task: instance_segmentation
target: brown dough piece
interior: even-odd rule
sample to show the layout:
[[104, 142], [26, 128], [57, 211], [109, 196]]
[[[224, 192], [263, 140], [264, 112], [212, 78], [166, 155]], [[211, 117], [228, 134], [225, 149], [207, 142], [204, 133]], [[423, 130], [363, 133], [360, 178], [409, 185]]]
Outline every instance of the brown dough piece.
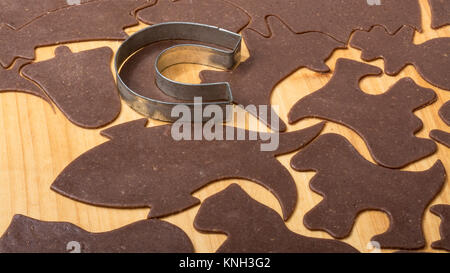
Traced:
[[[450, 133], [439, 130], [432, 130], [430, 133], [430, 137], [436, 141], [450, 148]], [[444, 104], [444, 106], [440, 109], [439, 114], [442, 119], [446, 124], [450, 126], [450, 101], [448, 101], [448, 102]]]
[[206, 199], [202, 204], [194, 221], [194, 227], [198, 230], [203, 232], [224, 233], [227, 235], [227, 239], [216, 252], [220, 253], [355, 253], [360, 252], [346, 243], [335, 240], [313, 238], [300, 235], [290, 231], [280, 216], [272, 209], [260, 203], [253, 199], [237, 184], [232, 184], [225, 190], [217, 194]]
[[36, 1], [24, 0], [2, 0], [0, 3], [0, 23], [5, 23], [12, 27], [12, 28], [17, 29], [39, 17], [44, 15], [49, 12], [53, 11], [73, 5], [77, 5], [96, 0], [78, 0], [78, 2], [74, 0], [40, 0]]
[[38, 83], [45, 91], [57, 106], [71, 122], [81, 127], [88, 128], [100, 128], [110, 123], [116, 119], [120, 112], [121, 108], [121, 104], [120, 100], [110, 66], [113, 52], [109, 47], [105, 47], [76, 53], [72, 53], [68, 47], [64, 46], [60, 46], [55, 51], [55, 58], [45, 61], [31, 64], [24, 67], [23, 74], [27, 77]]
[[418, 0], [383, 0], [381, 5], [369, 5], [367, 1], [363, 0], [356, 1], [340, 0], [317, 0], [313, 1], [309, 0], [227, 0], [246, 11], [252, 19], [248, 27], [253, 29], [266, 36], [270, 36], [270, 31], [267, 26], [266, 21], [266, 17], [270, 15], [274, 15], [280, 18], [296, 33], [302, 33], [315, 31], [325, 33], [333, 37], [342, 42], [347, 42], [351, 34], [355, 30], [367, 30], [376, 25], [381, 25], [386, 27], [392, 34], [404, 25], [408, 25], [420, 31], [421, 31], [421, 12]]
[[435, 29], [448, 25], [450, 25], [450, 1], [446, 0], [428, 0], [431, 9], [432, 17], [432, 28]]
[[[271, 94], [278, 83], [299, 69], [305, 67], [317, 72], [330, 72], [330, 68], [324, 63], [331, 55], [333, 51], [339, 48], [344, 48], [344, 44], [340, 43], [326, 35], [317, 32], [298, 35], [290, 31], [278, 18], [272, 16], [267, 19], [272, 33], [271, 37], [267, 38], [251, 30], [247, 29], [243, 31], [243, 37], [249, 49], [251, 57], [231, 72], [209, 71], [201, 71], [200, 78], [205, 82], [229, 82], [231, 86], [233, 94], [234, 102], [245, 107], [249, 105], [270, 105]], [[279, 131], [286, 131], [286, 125], [280, 120]], [[270, 119], [262, 121], [271, 126], [272, 121]], [[250, 113], [258, 117], [258, 113]]]
[[34, 95], [39, 97], [49, 102], [49, 99], [41, 89], [30, 81], [24, 78], [20, 75], [20, 71], [23, 66], [30, 62], [30, 61], [22, 59], [18, 59], [13, 66], [9, 69], [5, 69], [0, 66], [0, 92], [22, 92]]
[[435, 205], [429, 210], [433, 213], [441, 218], [442, 220], [440, 227], [440, 230], [441, 240], [432, 243], [432, 248], [450, 251], [450, 205]]
[[244, 11], [225, 1], [221, 0], [180, 0], [176, 1], [170, 0], [160, 0], [154, 5], [137, 12], [137, 18], [147, 24], [154, 24], [177, 21], [180, 22], [193, 22], [215, 26], [235, 32], [239, 32], [249, 23], [250, 19]]
[[450, 148], [450, 133], [444, 132], [446, 131], [436, 130], [432, 130], [430, 133], [430, 138], [431, 138], [439, 143], [446, 146], [446, 147]]
[[120, 40], [125, 39], [129, 36], [122, 30], [127, 27], [137, 25], [137, 20], [131, 13], [138, 7], [143, 5], [148, 0], [102, 0], [88, 3], [81, 5], [77, 5], [51, 12], [44, 16], [40, 17], [19, 30], [14, 30], [5, 25], [0, 25], [0, 37], [5, 37], [0, 40], [0, 64], [4, 67], [8, 67], [16, 57], [21, 57], [27, 59], [34, 59], [35, 55], [34, 49], [41, 46], [53, 45], [70, 42], [78, 42], [92, 40]]
[[450, 38], [436, 38], [419, 45], [413, 44], [414, 29], [407, 27], [402, 28], [399, 32], [394, 35], [390, 35], [381, 27], [375, 27], [369, 32], [358, 32], [353, 35], [350, 45], [363, 51], [361, 58], [366, 61], [372, 61], [381, 57], [385, 62], [385, 73], [392, 76], [398, 75], [403, 68], [409, 64], [413, 65], [421, 76], [428, 82], [439, 88], [450, 91], [450, 75], [448, 72], [450, 68]]
[[289, 122], [294, 123], [304, 118], [310, 117], [327, 119], [344, 125], [356, 131], [365, 141], [374, 160], [385, 167], [394, 168], [401, 168], [411, 163], [426, 157], [436, 152], [437, 146], [432, 140], [419, 138], [414, 135], [423, 127], [422, 121], [414, 115], [413, 111], [433, 103], [436, 99], [436, 95], [433, 90], [420, 87], [411, 78], [404, 78], [399, 81], [386, 92], [380, 95], [370, 95], [362, 91], [359, 87], [359, 81], [364, 77], [370, 75], [379, 75], [382, 71], [377, 67], [347, 59], [339, 59], [332, 79], [321, 89], [303, 98], [293, 106], [289, 114]]
[[269, 141], [249, 141], [249, 131], [228, 127], [223, 127], [223, 135], [229, 129], [237, 135], [242, 132], [247, 136], [245, 141], [234, 140], [192, 141], [187, 140], [175, 141], [171, 133], [172, 125], [145, 128], [147, 118], [112, 127], [103, 131], [102, 135], [111, 140], [81, 155], [65, 168], [52, 185], [52, 189], [65, 196], [92, 205], [121, 208], [136, 208], [151, 207], [149, 218], [160, 217], [179, 212], [198, 204], [199, 200], [193, 197], [192, 193], [208, 184], [222, 179], [241, 178], [258, 183], [273, 192], [280, 202], [286, 219], [293, 213], [297, 200], [297, 192], [295, 183], [288, 171], [274, 156], [291, 152], [304, 146], [319, 134], [323, 127], [322, 123], [306, 129], [279, 135], [279, 148], [273, 152], [261, 152], [261, 144]]
[[439, 161], [429, 170], [421, 172], [410, 172], [388, 169], [374, 164], [364, 159], [344, 137], [334, 134], [326, 134], [318, 138], [292, 158], [291, 165], [296, 171], [316, 171], [317, 173], [309, 184], [311, 189], [324, 197], [323, 201], [305, 215], [304, 223], [308, 229], [326, 231], [336, 238], [344, 238], [350, 235], [353, 225], [358, 214], [367, 210], [380, 210], [388, 214], [391, 223], [387, 232], [371, 238], [384, 248], [419, 249], [425, 246], [425, 241], [422, 229], [422, 223], [424, 211], [441, 190], [446, 180], [446, 174], [443, 164]]
[[[21, 215], [15, 215], [8, 229], [0, 239], [0, 253], [67, 253], [71, 252], [86, 253], [156, 253], [160, 252], [169, 253], [190, 253], [194, 251], [192, 243], [186, 234], [179, 228], [167, 222], [156, 220], [145, 220], [134, 223], [113, 231], [101, 233], [90, 233], [70, 223], [62, 222], [45, 222], [37, 220]], [[79, 245], [81, 249], [76, 249]]]
[[442, 119], [446, 124], [450, 126], [450, 101], [447, 101], [441, 108], [439, 112], [439, 114]]

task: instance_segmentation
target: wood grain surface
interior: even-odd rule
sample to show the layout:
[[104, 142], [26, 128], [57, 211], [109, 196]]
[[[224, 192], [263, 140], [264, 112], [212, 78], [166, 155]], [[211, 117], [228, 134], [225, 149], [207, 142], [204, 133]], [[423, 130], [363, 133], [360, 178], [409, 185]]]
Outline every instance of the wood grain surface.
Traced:
[[[14, 214], [22, 214], [45, 221], [69, 221], [91, 232], [109, 231], [139, 220], [146, 218], [149, 209], [131, 210], [124, 210], [101, 208], [82, 204], [61, 196], [50, 190], [50, 185], [63, 168], [78, 156], [107, 140], [99, 135], [100, 130], [88, 130], [77, 127], [69, 122], [57, 108], [53, 108], [43, 100], [32, 96], [19, 93], [0, 93], [0, 130], [2, 134], [0, 138], [0, 234], [6, 230]], [[396, 77], [383, 76], [365, 78], [360, 84], [364, 91], [371, 94], [381, 94], [397, 81], [404, 77], [412, 77], [419, 85], [434, 89], [438, 96], [438, 102], [415, 113], [424, 123], [424, 128], [417, 136], [428, 138], [430, 130], [435, 129], [450, 130], [436, 114], [444, 102], [450, 100], [450, 93], [426, 83], [412, 66], [408, 66]], [[333, 73], [319, 74], [306, 69], [301, 69], [279, 84], [272, 96], [272, 105], [279, 105], [281, 118], [286, 121], [289, 109], [301, 98], [324, 86], [329, 80]], [[288, 166], [292, 154], [278, 158], [288, 168], [296, 182], [299, 193], [299, 200], [295, 213], [286, 224], [293, 231], [303, 235], [321, 238], [331, 238], [327, 233], [310, 231], [303, 226], [302, 221], [304, 214], [320, 202], [323, 198], [309, 190], [309, 180], [314, 176], [313, 172], [295, 172]], [[350, 237], [343, 240], [364, 252], [372, 252], [367, 246], [371, 237], [387, 230], [389, 223], [387, 216], [382, 212], [372, 211], [360, 214]], [[193, 220], [199, 208], [198, 206], [165, 219], [183, 229], [190, 236], [197, 252], [214, 252], [226, 238], [224, 235], [202, 234], [194, 229]], [[280, 205], [272, 194], [260, 186], [246, 180], [228, 180], [214, 183], [193, 194], [202, 200], [224, 189], [231, 183], [238, 183], [255, 199], [273, 208], [281, 214]], [[450, 36], [450, 26], [435, 30], [430, 29], [431, 20], [430, 9], [427, 0], [421, 0], [424, 33], [416, 33], [415, 42], [422, 43], [430, 39]], [[357, 134], [345, 127], [329, 122], [323, 133], [334, 132], [347, 137], [367, 159], [373, 162], [363, 141]], [[167, 75], [173, 79], [194, 83], [199, 82], [198, 73], [203, 67], [195, 65], [179, 65], [168, 70]], [[409, 166], [405, 170], [419, 171], [430, 168], [437, 159], [441, 159], [450, 172], [450, 150], [439, 143], [438, 152], [434, 155]], [[440, 219], [427, 211], [423, 225], [426, 236], [427, 246], [426, 251], [435, 251], [430, 248], [431, 242], [440, 239], [439, 230]], [[116, 50], [121, 42], [86, 42], [67, 45], [75, 52], [105, 46]], [[360, 51], [353, 49], [337, 50], [327, 63], [333, 69], [338, 58], [350, 58], [360, 61]], [[112, 126], [142, 117], [123, 103], [122, 113]], [[450, 186], [447, 181], [445, 188], [432, 204], [450, 204]], [[55, 46], [37, 49], [37, 61], [53, 58]], [[291, 131], [315, 124], [319, 121], [311, 118], [287, 128]], [[140, 25], [126, 30], [130, 34], [146, 26]], [[369, 63], [383, 68], [383, 61], [379, 60]], [[150, 119], [149, 126], [156, 126], [162, 123]], [[246, 124], [237, 124], [240, 128]]]

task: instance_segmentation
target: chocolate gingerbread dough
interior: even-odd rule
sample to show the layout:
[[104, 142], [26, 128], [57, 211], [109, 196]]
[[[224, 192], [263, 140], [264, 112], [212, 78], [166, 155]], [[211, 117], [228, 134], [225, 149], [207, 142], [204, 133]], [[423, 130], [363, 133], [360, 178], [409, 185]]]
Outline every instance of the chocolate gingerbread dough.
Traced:
[[194, 221], [195, 228], [203, 232], [220, 233], [226, 233], [227, 239], [216, 252], [220, 253], [357, 253], [358, 251], [348, 244], [335, 240], [311, 238], [297, 234], [289, 230], [281, 217], [275, 211], [251, 198], [241, 187], [233, 183], [230, 187], [219, 193], [206, 199], [202, 204]]
[[428, 0], [431, 9], [432, 17], [432, 28], [435, 29], [448, 25], [450, 25], [450, 1], [446, 0]]
[[190, 253], [194, 251], [192, 243], [186, 234], [179, 228], [167, 222], [156, 220], [148, 220], [140, 221], [112, 231], [101, 233], [94, 233], [88, 232], [70, 223], [62, 222], [45, 222], [37, 220], [21, 215], [15, 215], [7, 230], [0, 239], [0, 253], [162, 253]]
[[438, 130], [432, 130], [430, 133], [430, 137], [434, 140], [441, 144], [446, 146], [446, 147], [450, 148], [450, 133], [444, 131]]
[[[66, 167], [53, 183], [52, 189], [65, 196], [92, 205], [121, 208], [134, 208], [151, 207], [149, 218], [160, 217], [179, 212], [198, 204], [199, 200], [193, 197], [192, 193], [208, 184], [219, 180], [237, 178], [247, 179], [263, 186], [270, 190], [280, 201], [285, 219], [292, 215], [297, 201], [297, 192], [295, 183], [288, 171], [280, 162], [276, 160], [275, 156], [291, 152], [304, 146], [319, 134], [323, 127], [322, 123], [306, 129], [279, 135], [279, 148], [272, 152], [261, 152], [261, 144], [270, 142], [261, 140], [250, 140], [250, 131], [218, 125], [216, 133], [224, 139], [227, 131], [233, 132], [235, 137], [244, 134], [246, 140], [183, 140], [178, 141], [174, 138], [180, 131], [170, 125], [146, 128], [147, 118], [115, 126], [103, 131], [102, 135], [107, 137], [111, 140], [94, 148], [79, 157]], [[190, 136], [203, 132], [192, 130], [191, 125], [187, 125], [191, 130]], [[265, 136], [277, 137], [277, 134], [266, 134]]]
[[450, 205], [435, 205], [429, 210], [433, 213], [441, 218], [442, 220], [440, 227], [440, 230], [441, 240], [432, 243], [432, 248], [450, 251]]
[[450, 91], [450, 74], [448, 73], [450, 68], [450, 38], [436, 38], [419, 45], [414, 44], [413, 39], [415, 30], [409, 27], [404, 27], [394, 35], [390, 35], [381, 27], [375, 27], [369, 32], [359, 32], [355, 33], [351, 41], [351, 45], [363, 51], [361, 58], [366, 61], [372, 61], [381, 57], [385, 62], [385, 73], [392, 76], [399, 74], [402, 69], [409, 64], [413, 65], [421, 76], [428, 82], [439, 88]]
[[[271, 105], [270, 100], [272, 92], [281, 81], [299, 69], [305, 67], [317, 72], [325, 73], [331, 71], [325, 62], [331, 55], [333, 51], [339, 48], [343, 48], [344, 44], [340, 43], [326, 35], [319, 33], [308, 33], [299, 35], [290, 31], [287, 26], [275, 17], [271, 16], [267, 20], [272, 33], [271, 37], [267, 38], [251, 30], [247, 29], [243, 31], [243, 36], [250, 52], [251, 57], [231, 72], [202, 71], [200, 75], [202, 82], [229, 82], [231, 86], [233, 94], [234, 102], [245, 107], [249, 105]], [[283, 121], [279, 120], [279, 131], [286, 131], [286, 126]], [[272, 125], [272, 119], [261, 120], [268, 125]], [[258, 113], [250, 112], [250, 113], [258, 117]]]
[[359, 86], [359, 81], [364, 77], [371, 75], [379, 75], [382, 71], [374, 66], [347, 59], [339, 59], [332, 79], [321, 89], [301, 99], [289, 112], [289, 120], [291, 124], [308, 117], [327, 119], [344, 125], [356, 131], [365, 141], [374, 160], [385, 167], [394, 168], [401, 168], [409, 164], [426, 157], [436, 152], [437, 146], [432, 140], [419, 138], [414, 135], [423, 127], [422, 121], [414, 115], [413, 111], [426, 106], [436, 101], [436, 95], [433, 90], [420, 87], [411, 78], [404, 78], [399, 81], [386, 92], [380, 95], [370, 95], [362, 91]]
[[441, 108], [439, 111], [439, 114], [442, 119], [446, 124], [450, 126], [450, 101], [447, 101]]
[[[444, 131], [438, 130], [432, 130], [430, 133], [430, 137], [436, 141], [450, 148], [450, 133]], [[439, 112], [439, 115], [444, 122], [448, 125], [450, 126], [450, 101], [449, 101], [443, 105]]]
[[359, 213], [368, 210], [381, 210], [389, 215], [390, 227], [385, 233], [375, 236], [371, 240], [379, 243], [382, 248], [419, 249], [425, 247], [425, 241], [422, 229], [423, 216], [427, 207], [441, 190], [446, 180], [446, 172], [442, 163], [438, 160], [433, 167], [423, 172], [411, 172], [388, 169], [371, 163], [362, 157], [351, 144], [342, 136], [334, 134], [327, 134], [321, 136], [293, 157], [291, 165], [296, 171], [313, 171], [317, 172], [309, 184], [311, 189], [324, 197], [323, 201], [306, 214], [304, 218], [304, 224], [308, 229], [326, 231], [336, 238], [344, 238], [350, 235], [355, 220]]
[[270, 32], [267, 26], [266, 21], [267, 16], [272, 15], [276, 16], [285, 22], [295, 33], [302, 33], [315, 31], [325, 33], [342, 42], [347, 42], [351, 34], [355, 30], [367, 30], [376, 25], [381, 25], [387, 28], [392, 34], [405, 24], [421, 31], [421, 12], [418, 0], [385, 0], [381, 1], [381, 5], [371, 5], [365, 0], [350, 1], [346, 0], [317, 0], [313, 1], [309, 0], [226, 0], [244, 10], [251, 18], [250, 23], [248, 27], [253, 29], [266, 36], [270, 36]]
[[73, 5], [77, 5], [92, 1], [99, 1], [97, 0], [39, 0], [35, 1], [25, 0], [2, 0], [0, 3], [0, 23], [4, 23], [15, 29], [17, 29], [29, 23], [39, 17], [44, 15], [49, 12], [53, 11]]
[[139, 24], [132, 13], [137, 8], [148, 2], [145, 0], [101, 0], [68, 7], [49, 13], [35, 20], [31, 23], [18, 30], [15, 30], [6, 25], [0, 25], [0, 64], [4, 67], [8, 67], [16, 57], [21, 57], [27, 59], [34, 59], [35, 55], [34, 49], [38, 47], [71, 42], [78, 42], [92, 40], [121, 40], [125, 39], [129, 36], [124, 32], [124, 28]]
[[137, 12], [137, 18], [141, 21], [147, 24], [154, 24], [177, 21], [180, 22], [191, 22], [205, 24], [215, 26], [238, 33], [249, 23], [250, 19], [248, 15], [244, 11], [225, 1], [221, 0], [181, 0], [177, 1], [167, 0], [158, 0], [155, 5], [148, 7]]
[[0, 92], [22, 92], [34, 95], [43, 99], [49, 102], [49, 99], [41, 89], [30, 81], [24, 78], [20, 75], [20, 71], [23, 66], [30, 62], [30, 61], [22, 59], [18, 59], [10, 69], [5, 69], [0, 66]]
[[119, 114], [121, 109], [121, 104], [110, 65], [113, 53], [109, 47], [105, 47], [74, 53], [66, 46], [62, 46], [55, 49], [55, 58], [45, 61], [31, 64], [24, 67], [23, 74], [37, 83], [42, 87], [52, 100], [70, 121], [79, 126], [85, 128], [97, 128], [105, 126], [115, 120]]

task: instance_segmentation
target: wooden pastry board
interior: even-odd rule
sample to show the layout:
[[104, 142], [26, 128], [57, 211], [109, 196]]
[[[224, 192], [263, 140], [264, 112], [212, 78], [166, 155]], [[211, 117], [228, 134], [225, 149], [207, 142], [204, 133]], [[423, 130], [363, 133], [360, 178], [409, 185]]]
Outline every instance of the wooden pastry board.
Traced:
[[[100, 130], [88, 130], [77, 127], [68, 121], [57, 108], [54, 109], [44, 101], [36, 97], [19, 93], [0, 93], [0, 130], [3, 134], [0, 138], [0, 234], [6, 230], [14, 214], [22, 214], [45, 221], [67, 221], [93, 232], [103, 232], [118, 228], [147, 217], [149, 209], [131, 210], [122, 210], [102, 208], [82, 204], [61, 196], [50, 190], [50, 185], [59, 173], [73, 160], [86, 151], [107, 140], [99, 135]], [[364, 91], [371, 94], [381, 94], [402, 77], [412, 77], [419, 85], [434, 89], [439, 98], [436, 103], [415, 113], [424, 123], [424, 128], [417, 136], [427, 138], [431, 129], [450, 130], [438, 116], [438, 111], [445, 101], [450, 100], [450, 92], [441, 90], [424, 81], [412, 66], [408, 66], [396, 77], [385, 76], [365, 78], [360, 85]], [[306, 69], [301, 69], [279, 84], [272, 96], [272, 104], [279, 105], [281, 118], [286, 121], [288, 110], [301, 98], [324, 86], [333, 74], [319, 74]], [[320, 202], [322, 198], [310, 190], [308, 183], [315, 173], [301, 173], [293, 171], [289, 166], [291, 154], [279, 158], [295, 179], [299, 193], [299, 200], [296, 211], [287, 223], [288, 227], [293, 231], [303, 235], [321, 238], [331, 238], [327, 233], [310, 231], [302, 225], [303, 215]], [[387, 216], [380, 212], [372, 211], [360, 214], [350, 237], [343, 240], [364, 252], [372, 252], [367, 247], [371, 237], [387, 230], [389, 223]], [[190, 237], [197, 252], [214, 252], [226, 239], [225, 235], [203, 234], [194, 229], [193, 221], [199, 206], [164, 219], [182, 228]], [[231, 183], [238, 183], [255, 199], [273, 208], [281, 214], [280, 205], [273, 195], [263, 188], [251, 182], [242, 180], [228, 180], [214, 183], [193, 194], [202, 200], [224, 189]], [[450, 37], [450, 25], [435, 31], [430, 28], [431, 20], [430, 9], [427, 0], [421, 0], [424, 32], [416, 34], [415, 43], [422, 43], [430, 39], [441, 37]], [[365, 158], [373, 162], [365, 144], [359, 136], [348, 128], [329, 122], [323, 133], [332, 132], [341, 134], [348, 138]], [[437, 159], [441, 159], [450, 172], [450, 149], [439, 144], [438, 152], [434, 155], [408, 167], [404, 170], [418, 171], [430, 168]], [[179, 65], [166, 72], [168, 76], [177, 80], [194, 83], [199, 82], [198, 73], [202, 68], [195, 65]], [[440, 239], [439, 231], [440, 219], [427, 211], [423, 226], [428, 247], [424, 251], [435, 251], [430, 248], [431, 242]], [[67, 45], [75, 52], [105, 46], [116, 50], [121, 42], [86, 42]], [[359, 51], [354, 49], [337, 50], [327, 63], [333, 71], [337, 58], [349, 58], [361, 61]], [[142, 118], [124, 104], [121, 115], [112, 125]], [[450, 185], [447, 183], [444, 189], [432, 204], [450, 204]], [[37, 49], [37, 61], [53, 58], [55, 46]], [[310, 119], [288, 127], [290, 131], [316, 124], [318, 120]], [[126, 30], [130, 34], [146, 26], [141, 25]], [[370, 63], [383, 69], [383, 60]], [[148, 126], [155, 126], [163, 123], [151, 120]], [[242, 128], [246, 124], [236, 124]]]

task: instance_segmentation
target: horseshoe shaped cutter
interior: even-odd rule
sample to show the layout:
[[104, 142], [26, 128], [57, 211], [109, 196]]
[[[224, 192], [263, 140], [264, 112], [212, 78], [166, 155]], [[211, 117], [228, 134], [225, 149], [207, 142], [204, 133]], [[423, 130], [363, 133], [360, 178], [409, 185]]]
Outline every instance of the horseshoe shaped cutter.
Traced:
[[[242, 36], [238, 34], [214, 26], [185, 22], [170, 22], [153, 25], [142, 30], [129, 37], [119, 48], [115, 56], [114, 67], [117, 78], [117, 85], [119, 92], [124, 100], [132, 109], [149, 118], [170, 122], [174, 122], [179, 119], [171, 116], [173, 107], [180, 105], [185, 105], [193, 110], [195, 106], [217, 105], [223, 109], [234, 102], [230, 85], [226, 82], [202, 84], [187, 84], [172, 80], [163, 75], [164, 70], [176, 64], [199, 64], [230, 71], [240, 62], [241, 52]], [[181, 44], [166, 49], [160, 53], [155, 62], [155, 84], [164, 94], [187, 102], [166, 102], [143, 96], [130, 89], [124, 82], [120, 75], [120, 70], [124, 63], [135, 53], [144, 47], [154, 43], [168, 40], [190, 40], [217, 46], [224, 49], [195, 44]], [[193, 102], [195, 97], [202, 97], [202, 103]]]

